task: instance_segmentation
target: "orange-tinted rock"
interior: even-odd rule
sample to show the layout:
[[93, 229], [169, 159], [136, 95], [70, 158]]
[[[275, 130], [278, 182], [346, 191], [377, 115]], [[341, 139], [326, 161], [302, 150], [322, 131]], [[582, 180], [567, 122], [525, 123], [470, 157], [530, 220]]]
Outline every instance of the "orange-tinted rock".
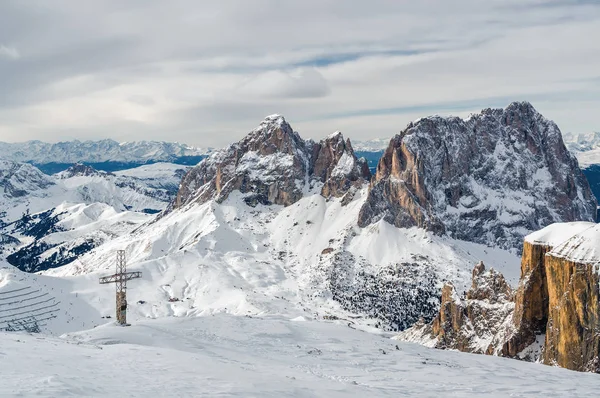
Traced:
[[514, 332], [502, 347], [503, 356], [515, 357], [527, 347], [536, 341], [536, 336], [545, 333], [548, 319], [548, 292], [545, 262], [546, 255], [552, 248], [546, 245], [540, 245], [524, 242], [521, 264], [521, 276], [515, 299], [515, 311], [513, 318]]
[[571, 370], [588, 371], [600, 373], [600, 365], [599, 361], [600, 349], [599, 276], [595, 265], [580, 264], [561, 258], [546, 256], [546, 270], [549, 298], [549, 311], [543, 359], [544, 363], [550, 365], [557, 365]]
[[556, 222], [575, 221], [595, 221], [597, 204], [586, 179], [579, 168], [576, 159], [565, 147], [559, 128], [540, 114], [528, 102], [516, 102], [503, 109], [486, 109], [466, 120], [460, 118], [432, 116], [411, 123], [391, 140], [380, 161], [370, 187], [369, 195], [360, 212], [358, 223], [363, 227], [382, 220], [399, 227], [419, 227], [438, 233], [446, 233], [455, 238], [505, 248], [520, 249], [524, 235]]

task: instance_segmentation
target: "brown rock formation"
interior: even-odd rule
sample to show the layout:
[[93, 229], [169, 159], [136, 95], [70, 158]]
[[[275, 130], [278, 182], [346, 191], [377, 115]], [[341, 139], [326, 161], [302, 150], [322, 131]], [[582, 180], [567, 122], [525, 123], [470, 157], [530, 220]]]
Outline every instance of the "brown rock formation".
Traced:
[[515, 357], [527, 347], [536, 342], [536, 336], [545, 333], [548, 320], [548, 290], [546, 278], [545, 256], [552, 248], [546, 245], [533, 244], [526, 241], [523, 248], [521, 266], [521, 277], [515, 300], [515, 312], [512, 320], [516, 331], [508, 340], [502, 349], [503, 356]]
[[[473, 273], [473, 285], [464, 298], [459, 298], [451, 285], [443, 286], [440, 312], [430, 325], [419, 323], [400, 335], [400, 339], [428, 344], [440, 348], [450, 348], [468, 352], [489, 354], [529, 360], [541, 360], [544, 364], [558, 366], [573, 370], [600, 373], [600, 280], [598, 263], [593, 249], [600, 239], [600, 226], [588, 222], [591, 227], [584, 226], [586, 233], [580, 232], [555, 248], [551, 247], [552, 238], [545, 242], [525, 242], [521, 265], [521, 279], [514, 300], [510, 288], [500, 274], [491, 271], [486, 273], [482, 264], [477, 265]], [[569, 257], [580, 256], [581, 260], [573, 261]], [[559, 224], [557, 229], [564, 228], [564, 224]]]
[[599, 300], [599, 282], [598, 271], [595, 265], [575, 263], [566, 259], [547, 256], [545, 261], [549, 299], [548, 306], [549, 310], [543, 359], [544, 364], [555, 365], [574, 370], [600, 373], [600, 323]]

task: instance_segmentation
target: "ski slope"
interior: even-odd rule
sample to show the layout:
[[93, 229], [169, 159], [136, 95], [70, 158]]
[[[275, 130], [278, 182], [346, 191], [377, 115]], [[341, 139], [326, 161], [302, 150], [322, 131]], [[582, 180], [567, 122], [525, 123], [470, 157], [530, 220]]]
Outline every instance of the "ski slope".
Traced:
[[353, 329], [341, 323], [306, 321], [281, 317], [256, 318], [221, 314], [198, 318], [167, 318], [144, 321], [125, 328], [107, 324], [88, 331], [65, 335], [61, 338], [33, 335], [0, 333], [0, 372], [4, 379], [0, 386], [0, 396], [43, 397], [73, 396], [100, 397], [409, 397], [597, 397], [598, 375], [572, 372], [567, 370], [495, 357], [429, 349], [421, 346], [393, 341], [385, 336]]

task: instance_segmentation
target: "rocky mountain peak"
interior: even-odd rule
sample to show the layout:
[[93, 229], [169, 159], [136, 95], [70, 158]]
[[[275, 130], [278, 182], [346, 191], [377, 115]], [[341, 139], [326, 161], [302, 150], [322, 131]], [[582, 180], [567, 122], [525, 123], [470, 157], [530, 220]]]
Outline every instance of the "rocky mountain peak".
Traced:
[[503, 275], [491, 268], [487, 271], [483, 262], [479, 262], [475, 267], [472, 274], [472, 284], [471, 288], [467, 293], [467, 299], [472, 300], [487, 300], [487, 302], [494, 304], [513, 300], [513, 293], [511, 287], [506, 281]]
[[368, 198], [359, 216], [359, 225], [364, 226], [383, 219], [399, 227], [418, 226], [459, 239], [519, 250], [524, 235], [554, 222], [583, 220], [590, 221], [595, 220], [596, 202], [575, 158], [565, 147], [559, 128], [540, 114], [528, 102], [514, 102], [504, 109], [487, 109], [464, 120], [456, 117], [429, 117], [410, 123], [405, 130], [393, 138], [378, 165]]
[[101, 176], [114, 175], [111, 173], [105, 172], [96, 170], [96, 169], [88, 165], [82, 163], [78, 163], [71, 166], [66, 170], [57, 174], [58, 179], [65, 179], [74, 177], [85, 176], [87, 177], [92, 176]]
[[298, 150], [302, 150], [306, 144], [298, 134], [292, 128], [282, 115], [272, 115], [266, 117], [257, 128], [253, 130], [243, 139], [239, 143], [240, 148], [245, 151], [254, 151], [262, 155], [270, 155], [276, 153], [295, 154]]
[[187, 174], [183, 180], [173, 207], [179, 207], [192, 202], [205, 202], [211, 199], [222, 201], [226, 199], [232, 191], [237, 190], [245, 194], [246, 203], [252, 206], [259, 204], [272, 204], [289, 205], [299, 200], [306, 193], [318, 188], [323, 196], [342, 197], [368, 181], [370, 175], [366, 162], [356, 158], [349, 140], [344, 140], [342, 133], [334, 133], [319, 143], [302, 139], [285, 120], [283, 116], [273, 115], [266, 118], [242, 140], [222, 150], [215, 152]]

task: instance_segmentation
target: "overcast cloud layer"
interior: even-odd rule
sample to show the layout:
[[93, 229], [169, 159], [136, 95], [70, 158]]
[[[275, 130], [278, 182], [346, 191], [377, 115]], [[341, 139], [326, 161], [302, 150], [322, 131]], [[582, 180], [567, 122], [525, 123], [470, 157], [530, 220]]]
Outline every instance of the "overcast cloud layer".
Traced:
[[486, 107], [502, 107], [514, 100], [527, 100], [548, 117], [556, 121], [564, 132], [600, 131], [600, 0], [362, 0], [181, 0], [83, 1], [61, 0], [5, 0], [0, 3], [0, 141], [96, 139], [138, 140], [142, 139], [175, 140], [201, 146], [222, 146], [243, 136], [269, 114], [280, 113], [305, 137], [320, 138], [337, 129], [356, 140], [392, 136], [411, 120], [431, 114], [465, 115]]

